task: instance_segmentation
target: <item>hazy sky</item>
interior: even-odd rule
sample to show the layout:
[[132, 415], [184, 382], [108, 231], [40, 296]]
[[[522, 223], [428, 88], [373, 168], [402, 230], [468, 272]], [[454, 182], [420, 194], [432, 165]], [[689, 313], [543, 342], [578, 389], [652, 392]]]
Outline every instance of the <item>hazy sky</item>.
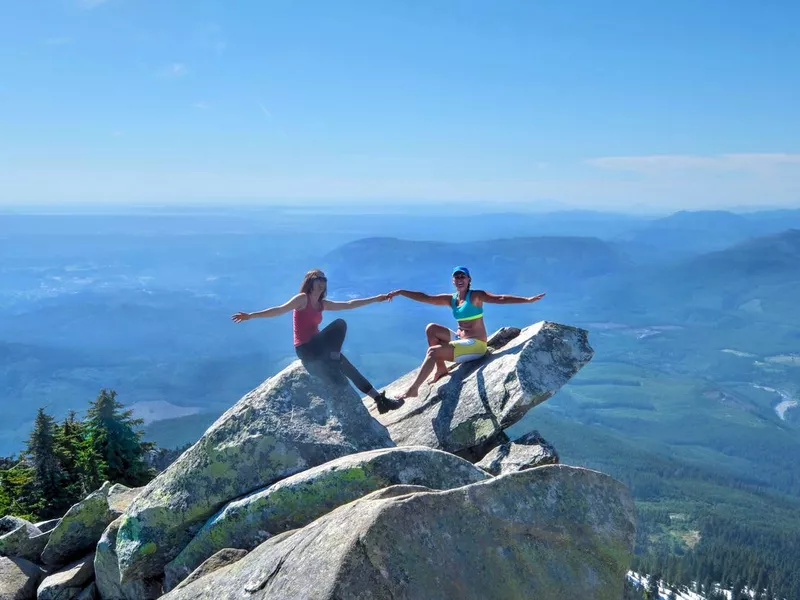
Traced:
[[726, 206], [800, 206], [800, 2], [732, 0], [522, 0], [280, 0], [7, 0], [0, 3], [0, 203], [69, 202], [174, 202], [283, 200], [550, 201], [596, 208], [700, 208]]

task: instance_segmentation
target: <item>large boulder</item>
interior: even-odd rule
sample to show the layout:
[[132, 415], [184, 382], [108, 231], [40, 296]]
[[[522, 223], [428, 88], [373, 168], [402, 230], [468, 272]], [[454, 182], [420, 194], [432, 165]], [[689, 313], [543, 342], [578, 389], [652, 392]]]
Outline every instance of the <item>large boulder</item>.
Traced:
[[394, 445], [383, 427], [371, 417], [348, 382], [309, 374], [298, 360], [246, 395], [216, 421], [198, 441], [146, 487], [127, 510], [117, 536], [117, 552], [122, 582], [158, 575], [166, 564], [186, 545], [198, 528], [227, 502], [301, 471], [352, 453]]
[[60, 521], [60, 517], [52, 519], [35, 523], [35, 525], [41, 532], [46, 533], [52, 531], [57, 525]]
[[185, 578], [180, 585], [186, 585], [211, 573], [236, 562], [248, 554], [248, 551], [243, 549], [223, 548], [206, 560]]
[[97, 590], [96, 586], [94, 582], [91, 582], [77, 597], [76, 595], [75, 600], [97, 600]]
[[93, 555], [90, 554], [74, 562], [53, 574], [46, 577], [41, 583], [37, 591], [37, 600], [72, 600], [81, 594], [88, 583], [92, 580], [93, 570]]
[[110, 482], [105, 482], [102, 487], [92, 493], [80, 502], [72, 506], [52, 531], [46, 546], [42, 552], [41, 557], [42, 562], [48, 565], [63, 565], [93, 549], [106, 527], [121, 514], [111, 509], [108, 502], [108, 496], [111, 486]]
[[159, 579], [134, 580], [125, 584], [121, 583], [117, 556], [115, 550], [118, 530], [123, 518], [119, 517], [106, 528], [97, 544], [94, 560], [95, 583], [100, 596], [105, 600], [154, 600], [162, 595], [162, 585]]
[[253, 549], [272, 535], [304, 526], [336, 508], [379, 489], [398, 484], [419, 485], [434, 489], [450, 489], [488, 479], [487, 474], [467, 461], [449, 453], [422, 447], [406, 447], [368, 451], [340, 458], [280, 481], [265, 489], [230, 503], [207, 522], [192, 540], [165, 569], [165, 589], [169, 590], [186, 577], [205, 560], [223, 548]]
[[44, 571], [37, 565], [23, 558], [14, 558], [0, 557], [0, 600], [33, 600], [36, 596], [36, 591], [39, 583], [44, 575]]
[[634, 544], [634, 503], [623, 485], [602, 473], [574, 467], [551, 465], [509, 474], [448, 491], [414, 493], [392, 498], [367, 497], [343, 506], [298, 531], [266, 541], [242, 560], [165, 595], [163, 600], [301, 598], [309, 600], [336, 599], [442, 599], [483, 600], [517, 598], [560, 600], [567, 598], [620, 599]]
[[117, 517], [121, 515], [125, 512], [136, 497], [145, 489], [144, 487], [130, 488], [124, 485], [118, 483], [113, 485], [108, 489], [107, 500], [110, 510], [115, 513]]
[[494, 475], [498, 475], [550, 464], [559, 464], [559, 457], [555, 448], [536, 431], [532, 431], [517, 439], [494, 448], [487, 453], [482, 460], [474, 464]]
[[41, 553], [48, 541], [49, 533], [44, 532], [37, 526], [22, 518], [8, 515], [0, 519], [0, 556], [20, 557], [32, 561], [38, 561]]
[[[386, 426], [393, 441], [399, 446], [421, 445], [453, 452], [459, 452], [508, 440], [501, 431], [522, 418], [528, 410], [551, 397], [592, 358], [593, 351], [589, 344], [587, 330], [544, 321], [524, 328], [515, 337], [513, 329], [504, 330], [509, 334], [496, 336], [501, 344], [480, 360], [461, 364], [448, 375], [432, 385], [424, 382], [417, 397], [407, 400], [402, 408], [380, 415], [370, 403], [370, 409], [375, 417]], [[387, 387], [387, 396], [398, 395], [409, 386], [418, 373], [415, 369]]]

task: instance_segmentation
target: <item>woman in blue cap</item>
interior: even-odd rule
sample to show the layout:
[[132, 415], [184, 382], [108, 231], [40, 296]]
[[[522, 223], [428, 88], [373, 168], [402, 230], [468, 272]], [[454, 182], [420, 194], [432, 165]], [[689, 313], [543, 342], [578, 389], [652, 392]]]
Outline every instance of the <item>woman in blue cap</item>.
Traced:
[[406, 290], [397, 290], [389, 294], [390, 298], [399, 295], [417, 301], [435, 305], [450, 305], [454, 317], [458, 323], [458, 328], [455, 332], [442, 325], [431, 323], [425, 328], [429, 348], [416, 379], [399, 398], [407, 398], [417, 396], [421, 384], [436, 366], [435, 373], [429, 383], [433, 383], [449, 373], [445, 361], [460, 363], [478, 359], [487, 353], [487, 334], [483, 317], [483, 303], [506, 304], [532, 303], [542, 299], [545, 294], [528, 297], [508, 295], [497, 295], [481, 290], [472, 290], [470, 272], [466, 266], [458, 266], [453, 269], [452, 280], [456, 290], [453, 294], [428, 295], [422, 292]]

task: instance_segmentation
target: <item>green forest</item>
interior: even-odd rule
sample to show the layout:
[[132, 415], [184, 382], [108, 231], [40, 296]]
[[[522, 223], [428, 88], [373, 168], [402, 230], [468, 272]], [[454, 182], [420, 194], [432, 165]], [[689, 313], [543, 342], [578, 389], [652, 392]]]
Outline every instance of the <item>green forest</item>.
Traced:
[[148, 464], [147, 455], [155, 450], [153, 443], [142, 441], [141, 420], [133, 418], [131, 410], [126, 410], [114, 390], [103, 389], [95, 400], [90, 402], [84, 419], [78, 419], [76, 411], [72, 411], [59, 423], [41, 407], [38, 411], [24, 451], [18, 456], [0, 458], [0, 516], [13, 515], [35, 522], [60, 517], [73, 505], [101, 486], [105, 480], [133, 487], [144, 485], [155, 476], [156, 470]]

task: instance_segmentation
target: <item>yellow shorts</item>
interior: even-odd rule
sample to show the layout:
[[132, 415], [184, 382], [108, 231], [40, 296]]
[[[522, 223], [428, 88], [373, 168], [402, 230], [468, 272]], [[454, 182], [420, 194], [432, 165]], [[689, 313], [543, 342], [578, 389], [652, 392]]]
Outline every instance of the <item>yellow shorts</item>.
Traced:
[[461, 363], [478, 359], [484, 356], [487, 351], [487, 344], [483, 340], [464, 338], [460, 338], [453, 332], [452, 337], [454, 338], [448, 343], [454, 348], [454, 362]]

